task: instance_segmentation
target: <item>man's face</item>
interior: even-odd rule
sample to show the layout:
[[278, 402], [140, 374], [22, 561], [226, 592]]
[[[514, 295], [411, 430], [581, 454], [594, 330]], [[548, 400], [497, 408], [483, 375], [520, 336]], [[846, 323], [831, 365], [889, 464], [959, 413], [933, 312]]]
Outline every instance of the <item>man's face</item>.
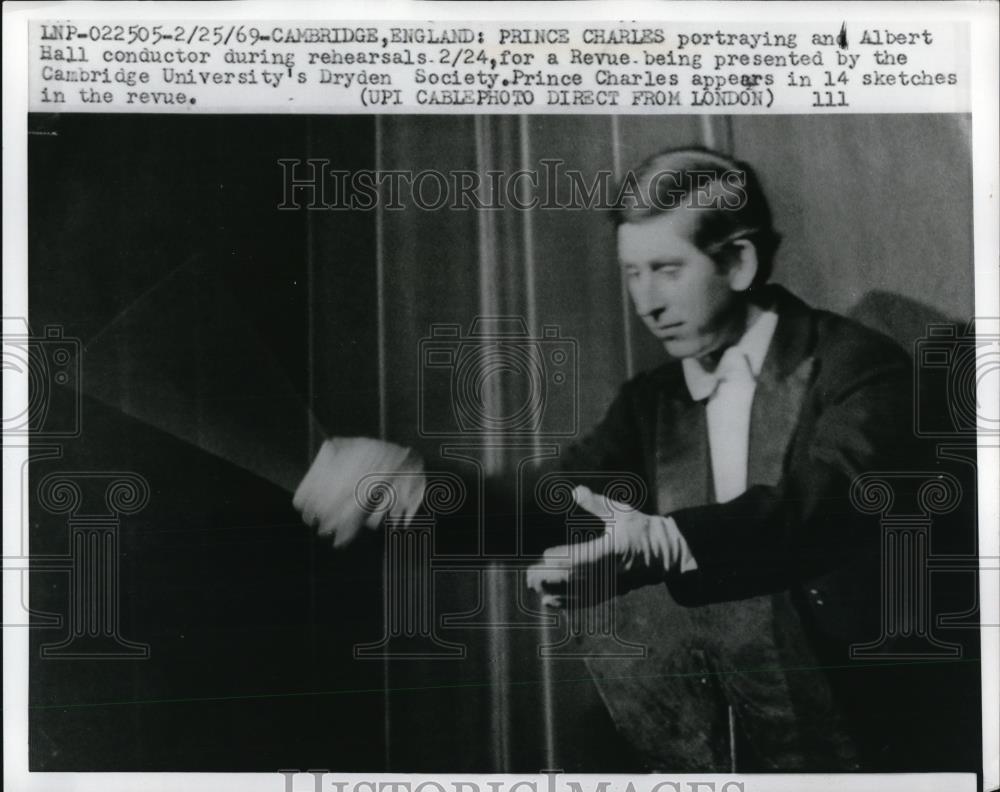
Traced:
[[732, 290], [729, 276], [692, 242], [694, 219], [691, 210], [680, 209], [635, 223], [624, 223], [618, 227], [618, 255], [636, 311], [670, 355], [676, 358], [701, 357], [731, 344], [739, 338], [743, 304], [740, 294]]

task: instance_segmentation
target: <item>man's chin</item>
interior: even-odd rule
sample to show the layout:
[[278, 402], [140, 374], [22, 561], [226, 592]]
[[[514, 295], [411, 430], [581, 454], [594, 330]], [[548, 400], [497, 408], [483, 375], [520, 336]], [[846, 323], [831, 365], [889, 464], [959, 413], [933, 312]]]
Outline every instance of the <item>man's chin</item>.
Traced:
[[712, 355], [718, 350], [725, 348], [725, 344], [721, 336], [712, 336], [702, 335], [694, 338], [688, 337], [682, 338], [678, 337], [661, 339], [661, 343], [666, 352], [673, 358], [681, 359], [688, 358], [696, 358], [700, 359]]
[[671, 357], [680, 359], [697, 355], [700, 350], [699, 346], [695, 343], [686, 339], [664, 339], [661, 344], [665, 350]]

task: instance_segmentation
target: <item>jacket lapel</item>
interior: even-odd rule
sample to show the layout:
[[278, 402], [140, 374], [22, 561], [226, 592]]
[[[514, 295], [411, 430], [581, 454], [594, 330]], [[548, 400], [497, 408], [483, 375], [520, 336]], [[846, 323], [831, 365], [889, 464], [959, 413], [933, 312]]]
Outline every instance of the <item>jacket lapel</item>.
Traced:
[[774, 336], [759, 376], [751, 411], [747, 486], [758, 484], [775, 486], [781, 478], [785, 455], [798, 422], [804, 399], [816, 367], [815, 360], [810, 354], [813, 344], [814, 325], [810, 309], [798, 299], [780, 287], [774, 286], [772, 292], [779, 317]]
[[713, 500], [708, 444], [706, 409], [704, 403], [692, 401], [677, 363], [670, 367], [670, 379], [659, 391], [656, 407], [656, 428], [652, 470], [654, 474], [656, 513], [667, 514], [686, 507], [705, 504]]

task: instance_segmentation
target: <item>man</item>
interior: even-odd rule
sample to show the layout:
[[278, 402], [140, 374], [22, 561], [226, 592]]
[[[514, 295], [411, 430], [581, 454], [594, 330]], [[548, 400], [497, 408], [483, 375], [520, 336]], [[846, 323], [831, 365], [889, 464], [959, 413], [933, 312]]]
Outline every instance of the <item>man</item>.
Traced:
[[[888, 339], [838, 315], [811, 308], [783, 289], [767, 284], [779, 238], [758, 179], [748, 165], [700, 148], [658, 154], [638, 168], [616, 213], [618, 256], [635, 308], [671, 359], [625, 384], [602, 422], [561, 460], [566, 472], [622, 471], [640, 477], [646, 486], [642, 502], [622, 504], [581, 486], [574, 492], [578, 505], [602, 519], [606, 532], [590, 542], [549, 549], [527, 577], [549, 607], [588, 607], [609, 565], [614, 573], [614, 627], [620, 640], [647, 648], [642, 657], [592, 657], [587, 662], [613, 718], [648, 771], [821, 771], [922, 769], [914, 742], [942, 747], [913, 696], [915, 682], [900, 673], [851, 665], [847, 647], [879, 638], [881, 529], [876, 516], [861, 513], [851, 502], [852, 484], [865, 472], [920, 468], [912, 433], [912, 378], [908, 355]], [[295, 497], [306, 520], [343, 542], [363, 521], [376, 526], [383, 513], [348, 504], [347, 484], [373, 470], [399, 470], [401, 484], [413, 481], [421, 463], [403, 448], [362, 440], [324, 449]], [[420, 498], [418, 484], [395, 507], [412, 510]]]

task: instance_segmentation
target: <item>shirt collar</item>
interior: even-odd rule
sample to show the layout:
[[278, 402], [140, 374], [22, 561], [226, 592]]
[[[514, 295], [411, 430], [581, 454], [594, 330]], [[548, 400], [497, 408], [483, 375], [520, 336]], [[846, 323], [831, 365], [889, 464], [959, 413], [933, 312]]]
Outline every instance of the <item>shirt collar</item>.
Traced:
[[[769, 309], [762, 312], [733, 347], [746, 358], [747, 363], [755, 380], [759, 375], [778, 322], [778, 313]], [[707, 371], [696, 357], [682, 359], [683, 374], [689, 391], [694, 401], [700, 401], [712, 395], [718, 383], [718, 377], [715, 371]]]

